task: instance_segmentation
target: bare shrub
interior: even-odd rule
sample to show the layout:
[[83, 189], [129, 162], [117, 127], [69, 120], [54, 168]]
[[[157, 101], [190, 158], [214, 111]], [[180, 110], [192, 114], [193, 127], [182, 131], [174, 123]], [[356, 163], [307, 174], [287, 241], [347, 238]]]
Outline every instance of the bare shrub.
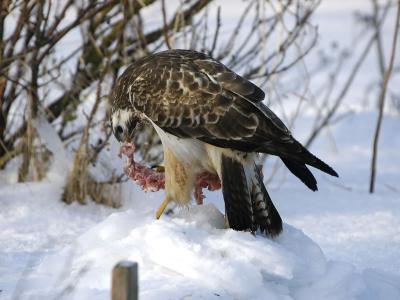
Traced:
[[[41, 0], [13, 1], [2, 1], [0, 17], [0, 96], [1, 102], [0, 125], [0, 169], [19, 154], [23, 156], [19, 180], [40, 180], [46, 172], [37, 170], [44, 165], [47, 158], [38, 155], [37, 137], [31, 121], [36, 118], [38, 109], [44, 110], [46, 115], [68, 150], [74, 153], [71, 172], [68, 177], [63, 198], [68, 203], [76, 200], [84, 204], [87, 195], [99, 202], [111, 202], [101, 197], [103, 189], [121, 181], [120, 173], [111, 171], [108, 179], [99, 180], [89, 170], [107, 148], [111, 134], [108, 124], [108, 113], [104, 102], [117, 77], [126, 65], [147, 54], [170, 48], [180, 48], [193, 49], [207, 53], [256, 83], [267, 91], [267, 102], [279, 110], [285, 121], [292, 126], [305, 107], [320, 110], [307, 143], [311, 143], [322, 129], [337, 121], [334, 116], [349, 86], [343, 86], [343, 92], [329, 110], [320, 109], [321, 102], [310, 98], [308, 87], [310, 80], [326, 67], [323, 63], [319, 69], [309, 71], [303, 59], [314, 47], [318, 37], [317, 28], [312, 25], [311, 18], [319, 4], [317, 0], [303, 1], [297, 0], [277, 1], [245, 1], [241, 12], [233, 19], [228, 19], [223, 8], [219, 7], [210, 0], [192, 0], [175, 3], [161, 0], [133, 1], [58, 1]], [[150, 163], [159, 163], [162, 159], [159, 140], [153, 129], [144, 128], [136, 138], [137, 148], [143, 159]], [[297, 67], [307, 75], [286, 85], [285, 76]], [[284, 103], [289, 94], [297, 103], [297, 110], [287, 113]], [[95, 101], [88, 101], [89, 93], [96, 94]], [[153, 18], [153, 23], [147, 21], [156, 11], [159, 18]], [[329, 85], [325, 102], [330, 96], [333, 85]], [[90, 113], [82, 118], [82, 107]], [[337, 59], [338, 69], [345, 58]]]

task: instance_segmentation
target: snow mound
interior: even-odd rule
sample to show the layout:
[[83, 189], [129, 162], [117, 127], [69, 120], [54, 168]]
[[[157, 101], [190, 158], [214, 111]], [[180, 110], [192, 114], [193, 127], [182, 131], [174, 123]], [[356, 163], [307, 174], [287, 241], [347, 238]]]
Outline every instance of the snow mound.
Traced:
[[26, 280], [23, 285], [25, 291], [22, 296], [38, 298], [108, 299], [110, 294], [111, 269], [119, 260], [131, 260], [139, 263], [139, 278], [140, 299], [400, 299], [400, 278], [368, 269], [359, 274], [351, 264], [333, 261], [327, 261], [319, 246], [299, 230], [285, 223], [283, 234], [273, 240], [260, 235], [254, 236], [246, 232], [238, 232], [224, 228], [224, 219], [222, 214], [211, 204], [183, 210], [173, 217], [165, 216], [156, 221], [152, 211], [142, 212], [133, 209], [114, 213], [77, 239], [73, 246], [68, 247], [57, 253], [46, 257]]

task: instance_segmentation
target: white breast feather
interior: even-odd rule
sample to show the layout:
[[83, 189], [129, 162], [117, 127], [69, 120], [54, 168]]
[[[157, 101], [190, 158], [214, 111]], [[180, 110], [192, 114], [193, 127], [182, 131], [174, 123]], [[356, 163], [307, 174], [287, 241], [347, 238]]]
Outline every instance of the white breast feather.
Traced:
[[198, 161], [203, 161], [207, 159], [207, 156], [205, 148], [204, 143], [198, 140], [189, 138], [187, 139], [177, 137], [164, 131], [151, 120], [148, 117], [147, 119], [151, 122], [160, 138], [164, 148], [168, 147], [174, 154], [177, 158], [187, 163], [194, 163]]
[[133, 112], [129, 110], [125, 109], [118, 109], [112, 116], [112, 122], [113, 126], [122, 125], [124, 125], [132, 118]]

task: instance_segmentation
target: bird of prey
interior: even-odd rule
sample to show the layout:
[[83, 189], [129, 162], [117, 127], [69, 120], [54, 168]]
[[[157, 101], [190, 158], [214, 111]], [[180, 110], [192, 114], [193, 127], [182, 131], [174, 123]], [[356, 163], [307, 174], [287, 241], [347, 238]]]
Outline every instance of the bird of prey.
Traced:
[[279, 118], [262, 102], [265, 96], [264, 92], [251, 82], [240, 76], [218, 61], [205, 54], [190, 50], [167, 50], [140, 59], [130, 65], [118, 79], [111, 95], [111, 123], [114, 135], [121, 142], [130, 142], [139, 123], [149, 123], [154, 127], [162, 142], [164, 153], [165, 179], [165, 198], [157, 213], [159, 218], [169, 201], [173, 201], [180, 205], [188, 205], [196, 183], [196, 176], [204, 172], [215, 175], [221, 182], [227, 222], [233, 230], [263, 231], [269, 236], [274, 237], [282, 231], [282, 221], [267, 192], [257, 161], [258, 152], [279, 156], [288, 169], [313, 191], [317, 190], [317, 182], [307, 165], [318, 169], [333, 176], [339, 176], [332, 168], [311, 153], [297, 141]]

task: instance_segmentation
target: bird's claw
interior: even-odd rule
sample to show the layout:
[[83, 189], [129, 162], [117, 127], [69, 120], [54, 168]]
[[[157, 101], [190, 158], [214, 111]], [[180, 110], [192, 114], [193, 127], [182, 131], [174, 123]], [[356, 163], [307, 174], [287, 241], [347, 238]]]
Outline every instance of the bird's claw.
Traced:
[[159, 173], [165, 173], [165, 167], [161, 165], [152, 165], [151, 168], [152, 169], [156, 172]]

